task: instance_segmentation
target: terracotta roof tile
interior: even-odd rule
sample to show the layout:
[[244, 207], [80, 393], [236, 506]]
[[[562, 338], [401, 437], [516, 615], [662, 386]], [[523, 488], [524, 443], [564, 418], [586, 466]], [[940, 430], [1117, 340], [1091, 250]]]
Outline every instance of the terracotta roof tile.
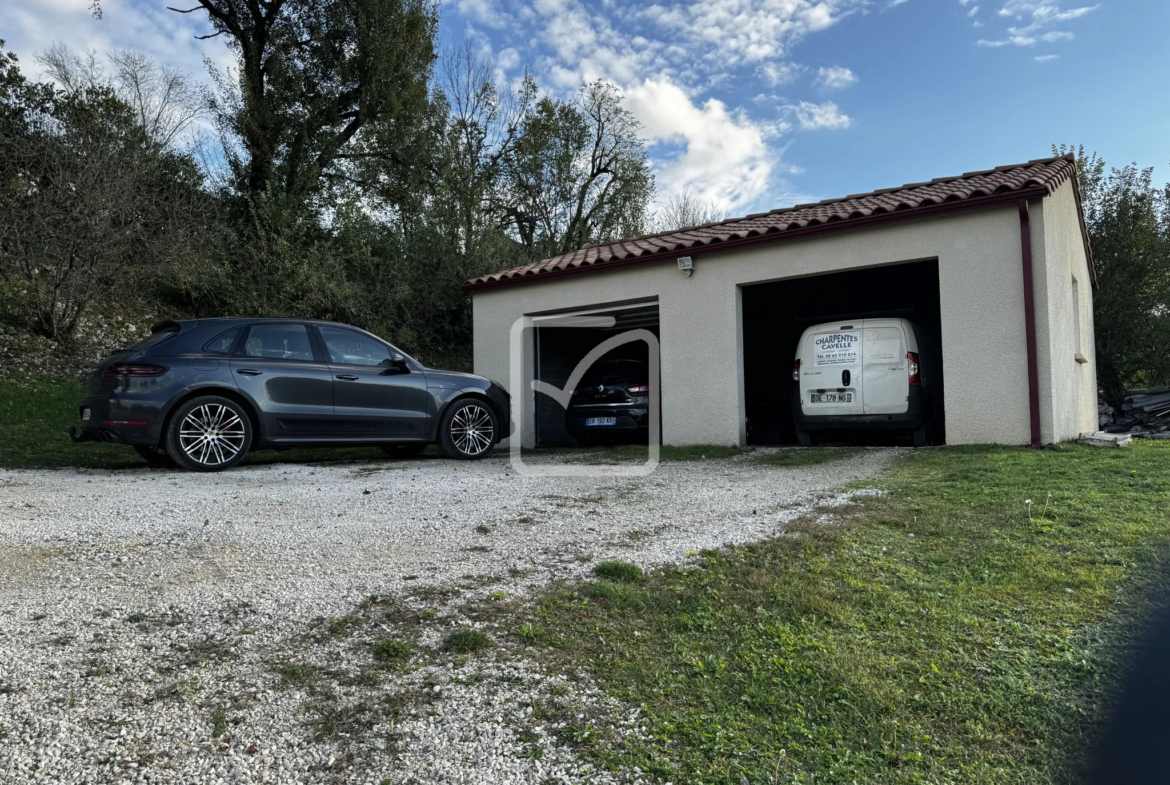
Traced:
[[844, 227], [855, 221], [884, 213], [907, 212], [951, 202], [970, 202], [973, 208], [984, 198], [1041, 187], [1049, 195], [1076, 173], [1073, 156], [1066, 155], [947, 177], [776, 210], [689, 228], [588, 246], [579, 250], [531, 264], [479, 277], [466, 283], [471, 289], [533, 278], [572, 268], [604, 269], [608, 263], [704, 248], [726, 242], [764, 235], [781, 235], [785, 232], [831, 223]]

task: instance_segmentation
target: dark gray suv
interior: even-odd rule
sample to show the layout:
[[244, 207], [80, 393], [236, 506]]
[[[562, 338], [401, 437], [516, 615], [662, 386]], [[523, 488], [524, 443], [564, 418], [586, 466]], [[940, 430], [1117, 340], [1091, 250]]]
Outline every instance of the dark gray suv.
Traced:
[[199, 471], [218, 471], [235, 466], [250, 450], [316, 446], [380, 445], [390, 456], [411, 457], [436, 442], [447, 457], [478, 460], [509, 433], [510, 397], [500, 385], [482, 377], [427, 368], [373, 334], [351, 326], [324, 321], [289, 319], [205, 319], [159, 323], [147, 338], [108, 357], [91, 376], [79, 410], [82, 427], [69, 429], [74, 441], [101, 441], [130, 445], [147, 460]]

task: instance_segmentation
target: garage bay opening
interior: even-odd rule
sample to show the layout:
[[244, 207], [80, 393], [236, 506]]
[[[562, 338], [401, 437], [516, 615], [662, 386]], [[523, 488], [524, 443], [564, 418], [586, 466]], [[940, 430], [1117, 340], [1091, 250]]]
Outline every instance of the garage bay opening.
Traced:
[[[535, 442], [537, 447], [574, 446], [613, 443], [646, 443], [648, 429], [649, 394], [658, 395], [658, 380], [648, 378], [648, 346], [639, 340], [616, 347], [591, 366], [575, 392], [568, 411], [552, 398], [538, 391], [535, 397]], [[557, 317], [538, 317], [535, 322], [535, 379], [563, 389], [573, 371], [589, 352], [607, 339], [630, 330], [644, 329], [659, 337], [659, 311], [657, 302], [642, 302], [566, 313], [555, 316], [612, 317], [612, 326], [586, 327], [540, 326]]]
[[[893, 319], [910, 321], [921, 332], [920, 351], [929, 353], [934, 372], [930, 438], [935, 445], [945, 443], [945, 417], [943, 413], [940, 299], [938, 263], [933, 260], [776, 281], [742, 287], [745, 402], [748, 444], [796, 444], [799, 435], [793, 416], [793, 397], [800, 398], [794, 382], [794, 360], [801, 337], [809, 328], [828, 323], [858, 331], [863, 319]], [[905, 444], [909, 435], [891, 423], [891, 428], [841, 429], [820, 432], [819, 440], [830, 443]], [[857, 382], [851, 379], [819, 392], [836, 403], [853, 402], [853, 392], [837, 392], [837, 385]]]

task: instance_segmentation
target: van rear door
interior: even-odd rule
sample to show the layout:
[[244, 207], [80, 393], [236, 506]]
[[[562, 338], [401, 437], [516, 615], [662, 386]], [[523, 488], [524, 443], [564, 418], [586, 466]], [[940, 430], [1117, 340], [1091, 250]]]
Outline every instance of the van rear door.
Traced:
[[860, 323], [841, 325], [819, 325], [806, 332], [802, 349], [800, 379], [801, 406], [804, 414], [814, 416], [858, 415], [863, 413], [864, 384], [863, 375], [863, 350]]
[[862, 348], [864, 358], [863, 383], [865, 391], [864, 414], [868, 415], [905, 413], [908, 409], [909, 387], [907, 361], [907, 343], [905, 333], [905, 322], [899, 319], [869, 319], [864, 322]]

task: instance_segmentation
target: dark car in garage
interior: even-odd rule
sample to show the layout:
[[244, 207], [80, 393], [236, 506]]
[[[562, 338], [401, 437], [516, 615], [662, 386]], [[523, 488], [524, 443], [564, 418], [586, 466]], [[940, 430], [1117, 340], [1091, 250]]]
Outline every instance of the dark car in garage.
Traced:
[[649, 365], [645, 358], [607, 357], [595, 362], [572, 392], [569, 405], [566, 411], [566, 430], [583, 446], [605, 443], [630, 442], [643, 442], [647, 439], [649, 426]]
[[450, 459], [477, 459], [486, 456], [497, 442], [509, 434], [510, 397], [501, 385], [474, 375], [428, 368], [372, 333], [348, 325], [317, 320], [228, 318], [162, 322], [154, 327], [149, 337], [106, 358], [91, 375], [79, 407], [80, 429], [69, 429], [75, 441], [99, 441], [129, 445], [148, 460], [200, 471], [217, 471], [236, 465], [250, 450], [300, 447], [377, 445], [395, 457], [411, 457], [435, 442]]

